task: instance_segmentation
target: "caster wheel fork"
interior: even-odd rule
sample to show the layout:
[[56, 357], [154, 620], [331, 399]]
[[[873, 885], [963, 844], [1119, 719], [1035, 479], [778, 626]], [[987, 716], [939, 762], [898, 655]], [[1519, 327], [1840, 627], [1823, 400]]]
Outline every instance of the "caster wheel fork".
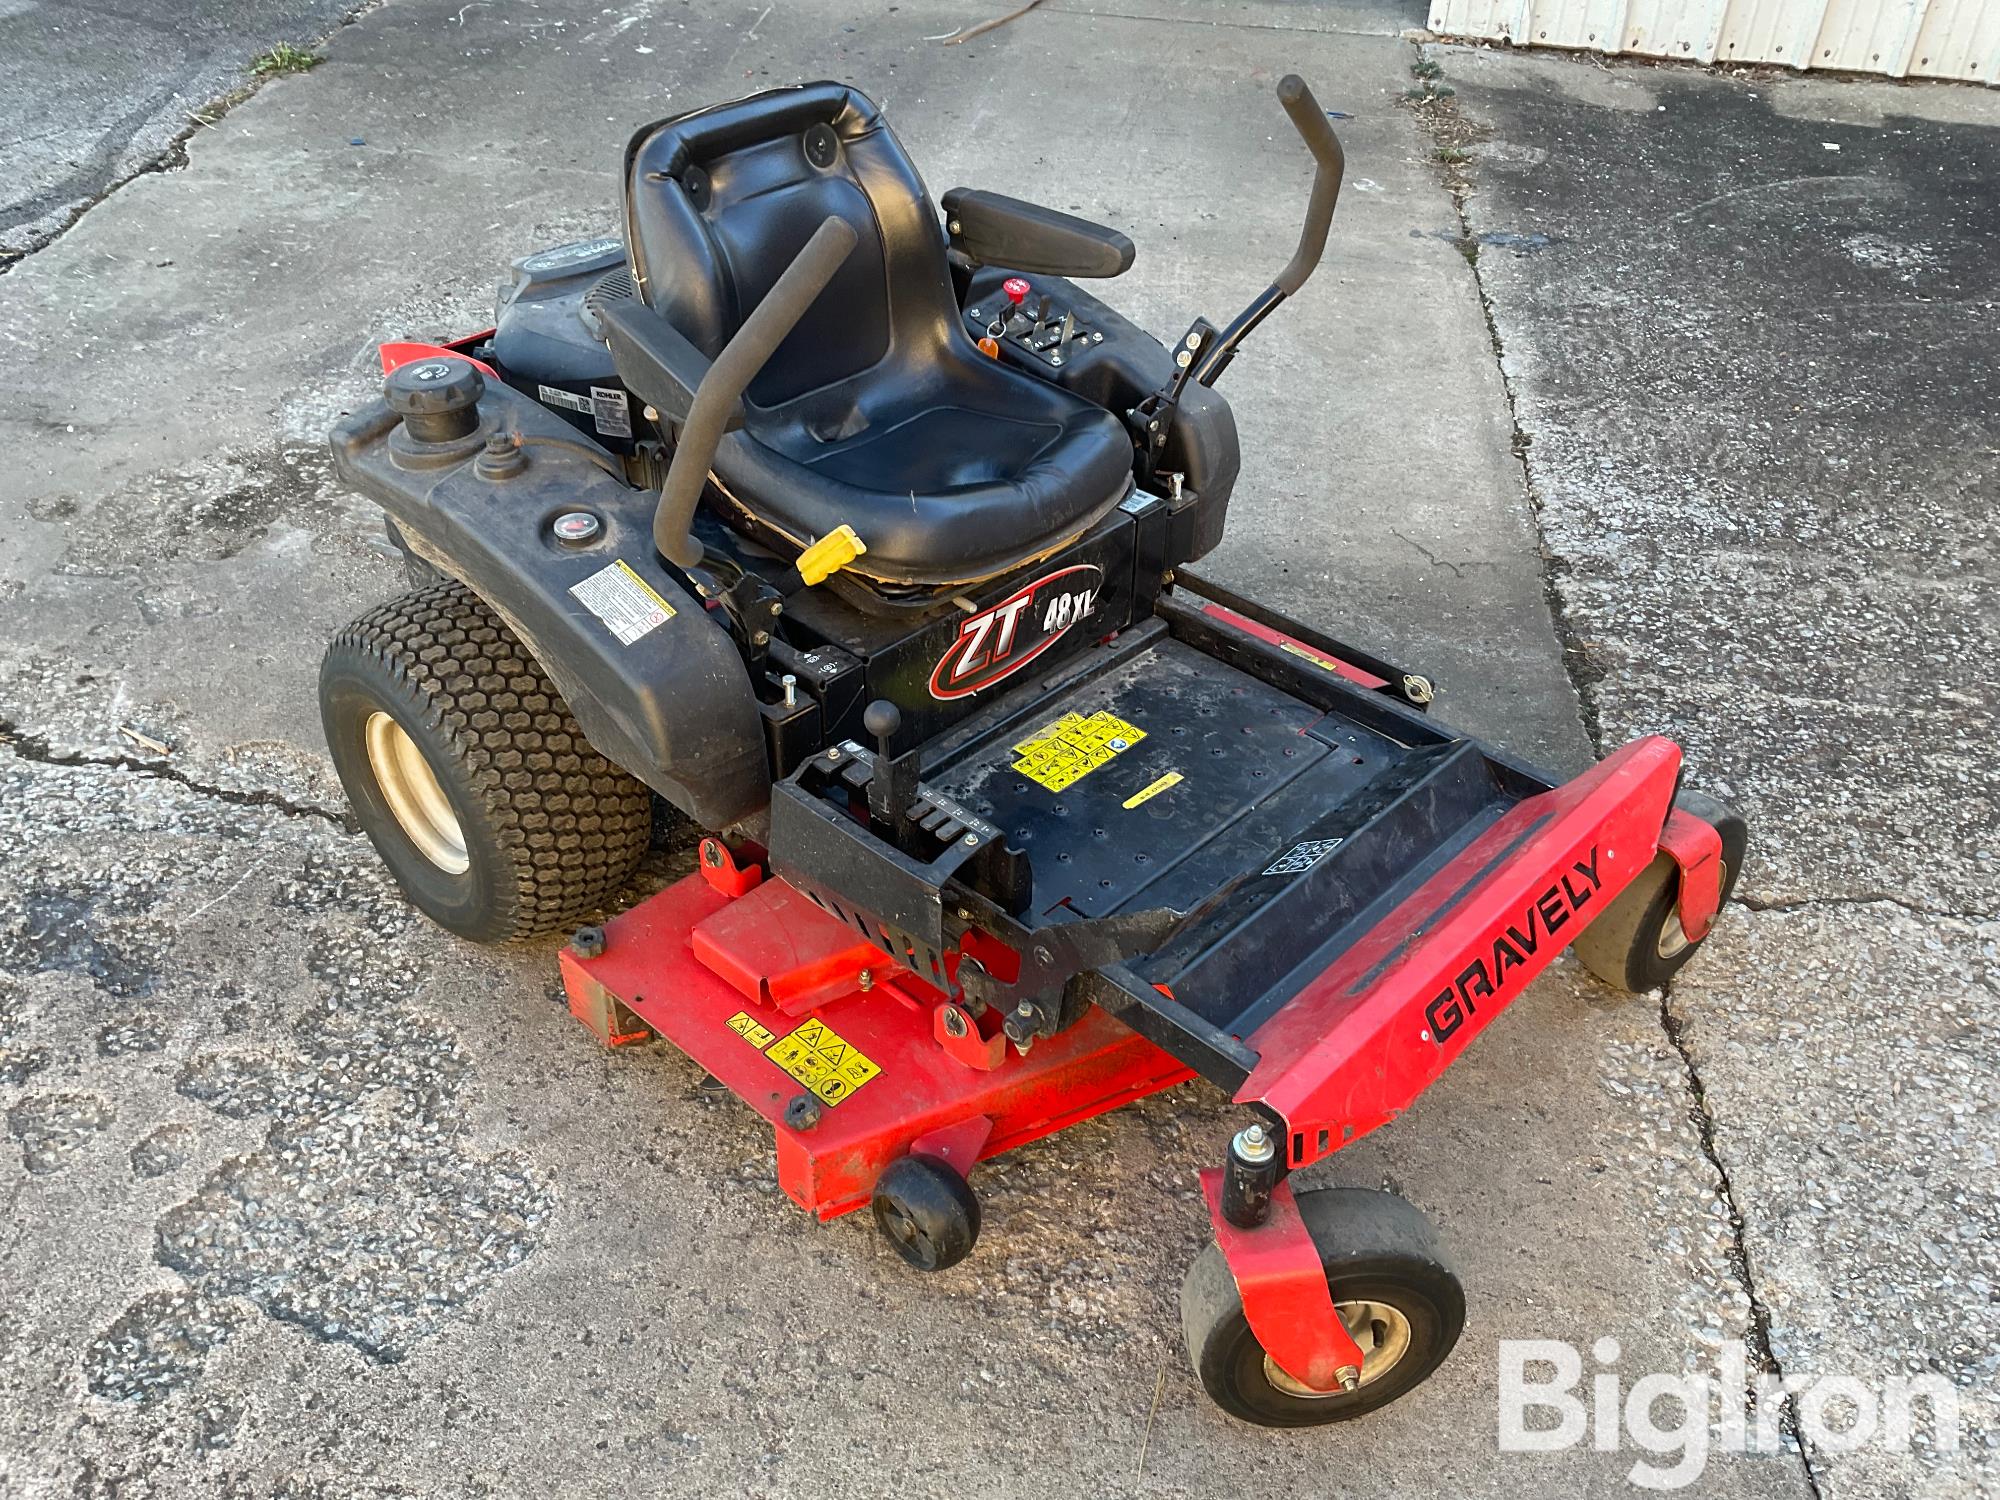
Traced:
[[[1346, 1352], [1320, 1385], [1299, 1378], [1309, 1361], [1289, 1342], [1280, 1361], [1265, 1347], [1245, 1310], [1246, 1284], [1267, 1335], [1295, 1334], [1263, 1273], [1262, 1255], [1234, 1236], [1218, 1216], [1218, 1237], [1231, 1245], [1231, 1255], [1213, 1243], [1195, 1259], [1182, 1287], [1182, 1321], [1190, 1358], [1207, 1393], [1223, 1410], [1249, 1423], [1273, 1427], [1304, 1427], [1349, 1420], [1389, 1405], [1421, 1384], [1448, 1356], [1464, 1324], [1463, 1287], [1446, 1261], [1433, 1229], [1415, 1207], [1389, 1193], [1343, 1188], [1293, 1193], [1285, 1182], [1272, 1194], [1272, 1221], [1283, 1233], [1288, 1213], [1309, 1239], [1314, 1276], [1321, 1279]], [[1296, 1275], [1297, 1239], [1276, 1252]], [[1320, 1365], [1331, 1364], [1326, 1348], [1317, 1347]], [[1252, 1237], [1270, 1232], [1262, 1227], [1242, 1232]], [[1326, 1318], [1326, 1302], [1319, 1302], [1316, 1315]]]

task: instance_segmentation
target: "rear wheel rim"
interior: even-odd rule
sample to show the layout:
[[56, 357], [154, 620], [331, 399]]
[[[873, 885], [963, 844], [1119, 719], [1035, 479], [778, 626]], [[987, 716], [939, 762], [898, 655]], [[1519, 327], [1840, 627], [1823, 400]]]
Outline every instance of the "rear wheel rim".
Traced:
[[393, 817], [412, 845], [430, 862], [451, 875], [467, 872], [470, 862], [462, 826], [432, 768], [417, 743], [390, 714], [377, 709], [366, 721], [363, 738], [372, 774]]
[[[1371, 1300], [1339, 1301], [1334, 1310], [1363, 1353], [1356, 1391], [1389, 1374], [1409, 1353], [1413, 1342], [1412, 1326], [1407, 1315], [1389, 1303]], [[1334, 1399], [1355, 1394], [1346, 1390], [1319, 1391], [1291, 1377], [1266, 1354], [1263, 1361], [1265, 1376], [1274, 1388], [1296, 1398], [1315, 1400]]]

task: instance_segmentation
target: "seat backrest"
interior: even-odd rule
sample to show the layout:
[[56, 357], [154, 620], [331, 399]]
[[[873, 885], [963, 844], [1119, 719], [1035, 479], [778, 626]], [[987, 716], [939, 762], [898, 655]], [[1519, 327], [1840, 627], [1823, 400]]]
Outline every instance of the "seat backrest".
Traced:
[[716, 355], [827, 216], [840, 215], [856, 232], [859, 242], [833, 281], [748, 388], [749, 403], [764, 409], [862, 373], [884, 361], [923, 359], [957, 322], [940, 221], [914, 166], [870, 99], [845, 85], [823, 82], [769, 91], [660, 122], [637, 132], [627, 150], [625, 177], [626, 239], [641, 297], [711, 358]]

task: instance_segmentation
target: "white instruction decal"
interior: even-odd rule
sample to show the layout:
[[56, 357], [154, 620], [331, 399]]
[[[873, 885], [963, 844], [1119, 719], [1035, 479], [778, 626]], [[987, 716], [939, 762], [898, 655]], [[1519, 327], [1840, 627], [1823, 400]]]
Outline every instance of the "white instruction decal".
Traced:
[[1265, 876], [1302, 873], [1314, 867], [1318, 862], [1344, 842], [1341, 837], [1327, 840], [1300, 842], [1263, 871]]
[[600, 435], [621, 438], [631, 438], [632, 430], [626, 393], [622, 389], [591, 386], [592, 408], [596, 429]]
[[609, 629], [622, 645], [630, 646], [675, 616], [676, 611], [624, 562], [619, 560], [572, 587], [569, 592]]

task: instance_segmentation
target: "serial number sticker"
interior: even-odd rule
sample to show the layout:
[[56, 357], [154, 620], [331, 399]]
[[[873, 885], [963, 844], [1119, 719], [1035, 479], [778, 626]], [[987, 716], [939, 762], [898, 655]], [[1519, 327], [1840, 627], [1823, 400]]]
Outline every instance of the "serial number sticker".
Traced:
[[738, 1012], [726, 1022], [727, 1027], [762, 1052], [767, 1049], [776, 1038], [774, 1033], [760, 1024], [746, 1012]]
[[1262, 872], [1265, 876], [1296, 874], [1309, 870], [1344, 842], [1343, 837], [1334, 839], [1302, 842], [1294, 846]]
[[1163, 775], [1123, 802], [1122, 807], [1127, 810], [1136, 808], [1150, 799], [1180, 783], [1184, 780], [1182, 773], [1174, 771]]
[[827, 1105], [836, 1105], [882, 1072], [879, 1066], [819, 1020], [812, 1019], [764, 1049], [767, 1057]]
[[1068, 713], [1035, 736], [1014, 745], [1014, 771], [1049, 790], [1058, 793], [1145, 738], [1145, 732], [1106, 710], [1087, 716]]
[[596, 409], [591, 399], [559, 388], [543, 384], [538, 386], [538, 397], [543, 404], [560, 407], [585, 415], [594, 415]]
[[623, 645], [630, 646], [675, 616], [676, 611], [621, 559], [573, 586], [569, 592], [608, 628]]

